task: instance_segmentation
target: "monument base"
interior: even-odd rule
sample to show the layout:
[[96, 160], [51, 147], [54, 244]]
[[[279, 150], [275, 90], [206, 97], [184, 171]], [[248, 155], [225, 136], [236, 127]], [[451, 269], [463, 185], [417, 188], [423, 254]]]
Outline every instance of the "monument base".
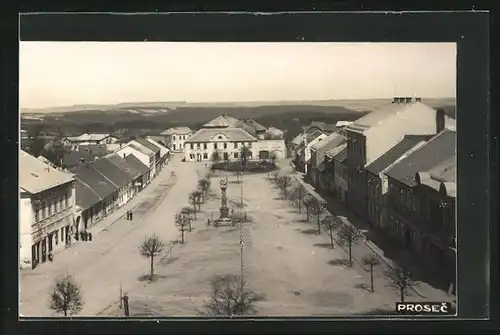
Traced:
[[222, 226], [234, 226], [234, 222], [231, 219], [227, 218], [220, 218], [216, 220], [215, 221], [214, 225], [215, 227]]
[[219, 209], [220, 215], [220, 219], [228, 218], [229, 216], [229, 211], [230, 211], [228, 207], [224, 206], [223, 206]]

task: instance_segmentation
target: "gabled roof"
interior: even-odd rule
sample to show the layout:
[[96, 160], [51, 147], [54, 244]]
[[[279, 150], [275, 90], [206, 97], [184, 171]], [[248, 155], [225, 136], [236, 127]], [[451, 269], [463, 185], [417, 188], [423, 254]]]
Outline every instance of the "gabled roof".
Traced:
[[378, 158], [364, 168], [371, 173], [376, 175], [382, 172], [407, 152], [416, 146], [420, 143], [424, 142], [430, 139], [434, 135], [405, 135], [403, 139]]
[[257, 139], [242, 129], [229, 127], [230, 128], [203, 128], [199, 130], [188, 139], [185, 143], [204, 142], [210, 142], [214, 140], [216, 136], [221, 135], [226, 136], [228, 141], [246, 142], [250, 142], [257, 141]]
[[124, 159], [118, 155], [116, 154], [111, 154], [102, 159], [105, 159], [109, 161], [129, 176], [130, 180], [133, 180], [137, 178], [141, 175], [141, 172], [136, 169], [135, 167], [130, 164]]
[[403, 183], [411, 187], [416, 186], [417, 184], [415, 177], [418, 172], [427, 172], [438, 166], [442, 163], [449, 160], [456, 155], [456, 134], [454, 131], [444, 130], [426, 142], [426, 144], [414, 151], [391, 168], [385, 172], [386, 175]]
[[45, 190], [74, 181], [74, 178], [71, 174], [59, 171], [53, 168], [34, 157], [24, 151], [20, 150], [19, 167], [19, 181], [21, 190], [34, 194], [39, 193]]
[[222, 115], [206, 123], [201, 127], [206, 128], [210, 128], [214, 127], [218, 128], [231, 127], [235, 126], [238, 122], [239, 120], [232, 117], [224, 116], [226, 115]]
[[143, 146], [137, 145], [133, 143], [129, 142], [126, 146], [128, 146], [135, 150], [136, 150], [148, 156], [151, 156], [155, 154], [155, 152], [154, 152], [148, 148]]
[[165, 136], [149, 135], [148, 134], [147, 139], [151, 139], [163, 146], [166, 146], [167, 144], [167, 140], [166, 142]]
[[422, 114], [431, 111], [435, 112], [435, 110], [419, 102], [410, 102], [408, 103], [390, 103], [377, 110], [374, 111], [358, 119], [352, 123], [346, 126], [346, 129], [351, 131], [358, 132], [363, 132], [372, 127], [380, 124], [391, 117], [398, 114], [406, 112], [413, 108], [417, 112]]
[[142, 176], [150, 171], [149, 167], [143, 164], [138, 158], [131, 154], [129, 155], [127, 155], [124, 159], [130, 166], [134, 168], [141, 173]]
[[297, 135], [292, 141], [292, 143], [296, 145], [300, 145], [304, 141], [305, 135], [304, 133], [301, 133]]
[[190, 128], [186, 127], [172, 127], [174, 128], [170, 128], [162, 132], [161, 135], [186, 135], [190, 133], [192, 133], [192, 131]]
[[347, 158], [347, 144], [345, 143], [338, 147], [340, 148], [337, 154], [335, 154], [332, 158], [339, 163], [342, 163], [346, 162]]
[[106, 138], [112, 136], [109, 134], [91, 134], [85, 133], [77, 137], [76, 138], [77, 141], [83, 141], [81, 142], [90, 141], [100, 141]]
[[[324, 156], [328, 150], [332, 150], [337, 148], [342, 144], [345, 142], [345, 137], [337, 133], [333, 133], [333, 134], [317, 143], [313, 146], [313, 147], [316, 146], [314, 154], [316, 155], [316, 164], [319, 165], [324, 160]], [[322, 146], [317, 146], [316, 145], [322, 142]]]
[[145, 139], [154, 145], [160, 148], [160, 154], [162, 157], [170, 152], [170, 149], [153, 139], [149, 137], [148, 137]]
[[75, 185], [75, 203], [83, 209], [87, 209], [91, 207], [101, 201], [102, 199], [99, 194], [94, 191], [87, 185], [79, 179], [77, 179]]
[[126, 185], [134, 179], [119, 168], [114, 164], [108, 160], [104, 158], [93, 161], [90, 163], [90, 167], [98, 172], [108, 179], [114, 184], [118, 187], [122, 187]]
[[151, 142], [142, 137], [138, 137], [134, 139], [136, 142], [144, 146], [155, 153], [159, 152], [160, 151], [160, 147], [157, 146]]
[[328, 124], [324, 122], [316, 121], [312, 121], [309, 127], [316, 127], [320, 129], [325, 132], [333, 132], [337, 130], [337, 128], [335, 124]]
[[262, 132], [267, 130], [267, 127], [264, 126], [257, 122], [253, 119], [244, 119], [243, 122], [244, 123], [255, 129], [255, 131], [260, 132], [258, 131]]
[[102, 198], [105, 198], [117, 191], [117, 187], [103, 176], [90, 167], [90, 163], [83, 163], [69, 170], [74, 173], [76, 179], [82, 182], [87, 185]]

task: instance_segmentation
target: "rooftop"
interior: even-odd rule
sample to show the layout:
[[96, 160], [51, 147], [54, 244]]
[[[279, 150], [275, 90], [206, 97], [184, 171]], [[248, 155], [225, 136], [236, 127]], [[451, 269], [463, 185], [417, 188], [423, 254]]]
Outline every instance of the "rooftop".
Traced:
[[190, 128], [186, 127], [172, 127], [174, 128], [170, 128], [162, 132], [161, 135], [186, 135], [190, 133], [192, 133], [192, 131]]
[[452, 159], [456, 156], [456, 134], [454, 131], [444, 130], [429, 140], [421, 147], [410, 154], [385, 172], [386, 175], [403, 183], [411, 187], [416, 186], [417, 184], [415, 177], [418, 172], [427, 172], [437, 167], [441, 164]]
[[144, 138], [140, 137], [137, 137], [133, 140], [135, 141], [143, 146], [147, 148], [155, 153], [159, 151], [160, 151], [160, 147], [156, 146], [156, 145]]
[[100, 141], [106, 138], [111, 136], [111, 134], [96, 134], [94, 133], [92, 134], [85, 133], [81, 135], [76, 137], [67, 137], [67, 139], [83, 142], [90, 141]]
[[402, 156], [407, 152], [416, 146], [420, 143], [423, 143], [433, 137], [433, 135], [405, 135], [403, 139], [374, 161], [365, 167], [366, 170], [371, 173], [376, 175], [380, 173], [398, 160]]
[[33, 156], [30, 155], [24, 151], [20, 150], [19, 167], [19, 176], [20, 188], [26, 192], [34, 194], [74, 181], [74, 178], [71, 174], [59, 171], [49, 166]]
[[149, 172], [149, 167], [143, 164], [138, 158], [133, 155], [130, 154], [130, 155], [125, 156], [124, 160], [132, 167], [134, 168], [142, 174], [140, 175], [143, 175]]
[[162, 156], [166, 155], [166, 154], [171, 150], [154, 139], [150, 137], [147, 137], [146, 140], [148, 141], [159, 148]]
[[222, 135], [226, 137], [227, 141], [238, 142], [248, 142], [257, 141], [257, 139], [240, 128], [234, 128], [231, 127], [227, 128], [203, 128], [199, 130], [188, 139], [185, 143], [204, 142], [210, 142], [216, 140], [216, 136]]
[[139, 152], [144, 154], [148, 156], [154, 155], [155, 152], [146, 147], [134, 144], [133, 142], [129, 142], [126, 146], [128, 146], [135, 150], [139, 151]]
[[347, 144], [345, 143], [340, 146], [339, 145], [339, 150], [337, 154], [333, 155], [333, 159], [336, 161], [340, 163], [344, 163], [347, 159]]
[[370, 113], [358, 119], [352, 123], [346, 126], [346, 129], [351, 131], [358, 132], [363, 132], [372, 127], [381, 124], [386, 120], [392, 116], [397, 114], [406, 112], [411, 109], [414, 109], [423, 113], [430, 110], [435, 111], [431, 108], [419, 102], [413, 102], [390, 103], [381, 108]]
[[90, 163], [84, 163], [70, 169], [70, 172], [74, 173], [76, 179], [87, 185], [96, 193], [102, 198], [106, 198], [118, 190], [112, 183], [99, 173], [90, 167]]
[[86, 209], [91, 207], [103, 199], [96, 192], [92, 190], [90, 186], [81, 181], [82, 180], [77, 179], [75, 186], [75, 198], [76, 204], [82, 208], [82, 209]]
[[233, 117], [223, 115], [220, 116], [206, 123], [201, 127], [206, 128], [219, 128], [232, 127], [236, 125], [239, 121], [239, 120]]
[[116, 154], [111, 154], [103, 158], [109, 161], [117, 167], [128, 175], [130, 180], [133, 180], [137, 178], [141, 175], [141, 172], [139, 171], [133, 166], [126, 161], [121, 157]]
[[90, 163], [90, 167], [98, 172], [104, 176], [108, 179], [114, 184], [118, 187], [122, 187], [128, 184], [133, 179], [130, 175], [123, 171], [114, 164], [108, 160], [104, 158], [98, 159]]

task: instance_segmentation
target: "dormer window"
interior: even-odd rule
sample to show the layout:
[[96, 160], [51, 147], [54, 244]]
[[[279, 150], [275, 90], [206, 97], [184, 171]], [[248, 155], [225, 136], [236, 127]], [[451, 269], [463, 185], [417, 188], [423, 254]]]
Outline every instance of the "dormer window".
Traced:
[[217, 138], [220, 140], [224, 139], [223, 138], [222, 135], [219, 135]]

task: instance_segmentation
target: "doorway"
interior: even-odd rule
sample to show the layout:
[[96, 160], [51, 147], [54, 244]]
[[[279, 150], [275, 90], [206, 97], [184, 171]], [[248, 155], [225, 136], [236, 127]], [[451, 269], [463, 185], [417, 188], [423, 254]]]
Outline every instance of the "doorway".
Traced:
[[223, 157], [225, 161], [229, 160], [229, 154], [226, 152], [224, 152], [223, 155]]
[[42, 243], [42, 254], [41, 261], [43, 264], [46, 260], [47, 256], [47, 238], [43, 238]]

